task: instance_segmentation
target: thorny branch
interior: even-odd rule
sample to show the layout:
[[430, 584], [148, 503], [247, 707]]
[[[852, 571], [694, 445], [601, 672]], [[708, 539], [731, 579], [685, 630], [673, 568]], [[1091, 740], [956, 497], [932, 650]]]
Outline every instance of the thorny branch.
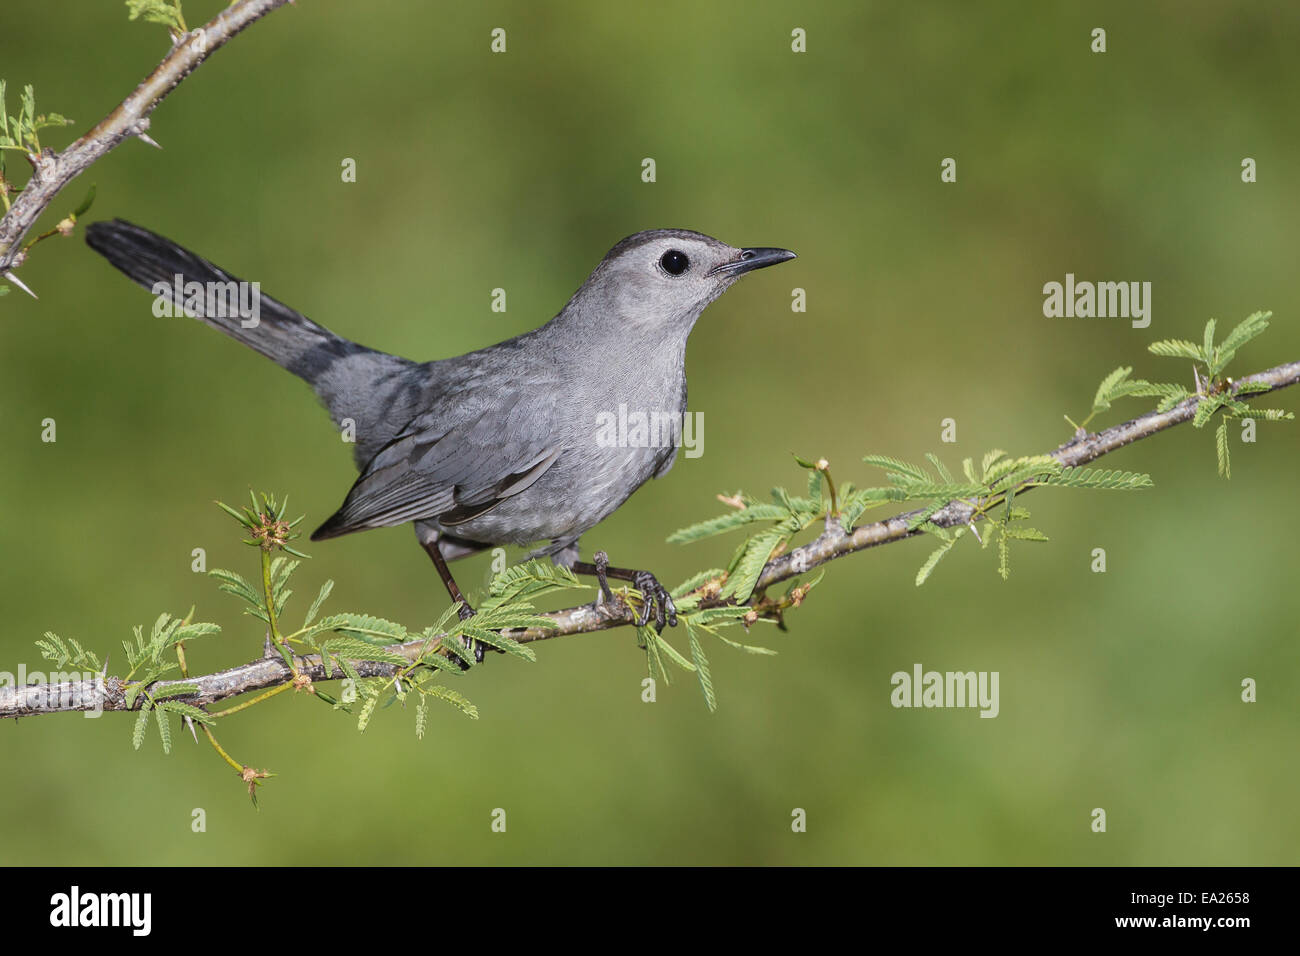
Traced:
[[0, 222], [0, 275], [27, 290], [12, 274], [27, 256], [21, 241], [65, 186], [128, 137], [135, 136], [156, 146], [148, 136], [151, 114], [164, 98], [207, 58], [245, 28], [268, 13], [293, 0], [238, 0], [203, 26], [177, 37], [170, 51], [153, 72], [107, 116], [59, 154], [48, 148], [27, 157], [34, 169], [30, 179]]
[[[761, 573], [750, 604], [760, 604], [764, 589], [840, 557], [880, 545], [900, 541], [923, 532], [909, 528], [909, 520], [919, 512], [911, 511], [845, 531], [836, 519], [828, 518], [824, 532], [816, 539], [770, 560]], [[125, 682], [115, 676], [97, 680], [0, 689], [0, 717], [15, 717], [60, 711], [91, 710], [126, 710]], [[1134, 442], [1192, 420], [1199, 399], [1194, 396], [1165, 412], [1152, 412], [1105, 430], [1077, 437], [1049, 454], [1067, 467], [1081, 466]], [[282, 658], [269, 656], [215, 674], [155, 683], [149, 690], [156, 696], [166, 696], [169, 684], [197, 684], [197, 693], [175, 698], [199, 706], [291, 682], [295, 676]], [[611, 604], [595, 603], [544, 614], [552, 623], [550, 627], [506, 632], [520, 644], [631, 625], [636, 615], [621, 599]], [[1235, 381], [1234, 390], [1246, 383], [1259, 383], [1274, 391], [1300, 382], [1299, 360]], [[932, 523], [946, 529], [971, 523], [976, 511], [974, 504], [958, 499], [930, 517]], [[318, 655], [306, 655], [293, 658], [299, 674], [315, 681], [330, 679]], [[399, 668], [391, 663], [356, 661], [355, 668], [361, 677], [392, 677]], [[414, 662], [429, 646], [429, 640], [425, 638], [387, 648]], [[730, 602], [705, 596], [700, 607], [715, 607]]]

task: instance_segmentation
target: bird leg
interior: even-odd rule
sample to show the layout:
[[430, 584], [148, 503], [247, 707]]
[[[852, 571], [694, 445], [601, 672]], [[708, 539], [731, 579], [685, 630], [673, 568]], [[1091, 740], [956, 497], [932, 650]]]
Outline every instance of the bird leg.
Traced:
[[[465, 621], [476, 614], [455, 581], [439, 548], [436, 540], [426, 542], [421, 540], [422, 545], [432, 560], [452, 600], [460, 605], [458, 612], [460, 620]], [[468, 651], [472, 646], [475, 663], [483, 663], [486, 646], [481, 642], [462, 637], [462, 643]]]
[[594, 563], [575, 561], [570, 569], [575, 573], [594, 575], [606, 600], [612, 602], [613, 596], [608, 584], [610, 578], [631, 582], [643, 596], [643, 606], [635, 621], [638, 627], [645, 626], [649, 621], [653, 609], [656, 630], [661, 632], [665, 626], [677, 626], [676, 609], [670, 594], [649, 571], [609, 567], [607, 553], [599, 551], [593, 555]]

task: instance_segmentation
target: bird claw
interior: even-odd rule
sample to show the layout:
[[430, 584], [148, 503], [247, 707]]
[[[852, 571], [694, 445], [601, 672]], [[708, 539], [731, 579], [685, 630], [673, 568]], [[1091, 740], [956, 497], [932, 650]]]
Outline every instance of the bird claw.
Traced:
[[[473, 650], [475, 664], [483, 664], [487, 645], [471, 638], [462, 636], [461, 641], [466, 650]], [[476, 612], [468, 603], [462, 602], [457, 611], [458, 617], [463, 622], [475, 616]], [[465, 661], [459, 661], [463, 670], [468, 670], [469, 666]]]
[[633, 620], [637, 627], [644, 627], [650, 622], [652, 613], [656, 630], [661, 633], [665, 626], [677, 626], [677, 610], [670, 594], [658, 581], [654, 575], [647, 571], [639, 571], [610, 567], [607, 554], [601, 550], [593, 555], [593, 563], [575, 562], [572, 569], [577, 573], [596, 575], [601, 593], [601, 599], [607, 603], [613, 603], [614, 597], [607, 580], [611, 577], [630, 582], [640, 592], [642, 599], [640, 611], [633, 609]]
[[632, 582], [641, 593], [643, 598], [642, 609], [636, 620], [637, 627], [642, 627], [648, 624], [653, 609], [656, 632], [661, 633], [665, 625], [675, 627], [677, 623], [676, 607], [669, 593], [649, 571], [635, 571]]
[[607, 571], [609, 564], [607, 553], [603, 550], [595, 552], [593, 559], [597, 581], [605, 603], [613, 603], [614, 598], [607, 579]]

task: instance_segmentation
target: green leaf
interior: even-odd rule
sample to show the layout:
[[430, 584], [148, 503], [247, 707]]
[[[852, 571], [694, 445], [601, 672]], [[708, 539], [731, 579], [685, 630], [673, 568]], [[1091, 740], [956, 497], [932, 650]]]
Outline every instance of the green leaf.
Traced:
[[305, 617], [303, 627], [307, 629], [315, 619], [320, 608], [331, 592], [334, 586], [334, 581], [330, 578], [321, 587], [318, 595], [310, 607]]
[[1037, 455], [1005, 460], [992, 467], [986, 477], [991, 493], [999, 494], [1030, 481], [1041, 483], [1049, 477], [1060, 473], [1063, 467], [1058, 460], [1049, 455]]
[[200, 708], [182, 701], [172, 700], [160, 700], [155, 703], [155, 708], [160, 711], [165, 711], [189, 718], [203, 724], [208, 725], [215, 723], [214, 716]]
[[1109, 410], [1116, 387], [1132, 373], [1132, 367], [1121, 366], [1112, 371], [1100, 384], [1096, 393], [1093, 404], [1093, 413]]
[[692, 659], [707, 706], [710, 712], [715, 712], [717, 708], [716, 696], [710, 673], [707, 659], [700, 642], [696, 625], [688, 618], [686, 622]]
[[1137, 380], [1125, 383], [1127, 394], [1135, 396], [1173, 396], [1186, 397], [1190, 394], [1184, 386], [1172, 383], [1154, 383], [1144, 380]]
[[808, 498], [820, 508], [822, 500], [822, 476], [820, 471], [813, 471], [808, 474], [807, 491]]
[[103, 666], [97, 654], [82, 647], [76, 639], [71, 637], [67, 639], [74, 649], [72, 661], [77, 667], [87, 667], [96, 671], [103, 671]]
[[180, 0], [174, 0], [170, 3], [165, 0], [126, 0], [130, 21], [142, 18], [147, 22], [160, 24], [181, 32], [185, 29], [180, 7]]
[[1224, 397], [1219, 395], [1202, 398], [1198, 403], [1192, 421], [1193, 427], [1198, 428], [1203, 427], [1224, 403]]
[[733, 598], [740, 604], [748, 600], [772, 552], [787, 536], [782, 532], [777, 530], [763, 532], [752, 537], [748, 540], [745, 550], [736, 567], [726, 581], [720, 594], [724, 598]]
[[932, 477], [921, 467], [884, 455], [869, 455], [862, 458], [865, 463], [876, 466], [898, 475], [918, 481], [933, 481]]
[[[908, 530], [915, 530], [928, 524], [932, 517], [947, 506], [948, 502], [943, 500], [938, 500], [927, 506], [908, 519]], [[933, 526], [937, 532], [937, 526]]]
[[92, 184], [86, 195], [78, 206], [77, 206], [72, 214], [74, 218], [79, 218], [89, 210], [95, 201], [97, 189], [97, 184]]
[[670, 592], [671, 596], [676, 599], [681, 598], [697, 589], [709, 581], [717, 579], [724, 573], [722, 569], [710, 569], [696, 574], [680, 584]]
[[295, 570], [300, 566], [301, 562], [297, 560], [291, 560], [282, 556], [278, 556], [272, 560], [270, 574], [272, 585], [273, 593], [280, 591], [287, 582]]
[[934, 550], [918, 570], [915, 579], [915, 584], [918, 588], [925, 582], [943, 557], [945, 557], [954, 546], [960, 535], [954, 535], [951, 539], [946, 541]]
[[775, 502], [779, 505], [789, 514], [797, 514], [798, 510], [795, 506], [786, 490], [782, 487], [773, 487], [770, 492]]
[[952, 485], [954, 482], [952, 475], [940, 459], [935, 454], [927, 452], [925, 455], [926, 458], [936, 470], [940, 478], [942, 483]]
[[899, 488], [889, 487], [859, 489], [840, 497], [840, 508], [842, 524], [847, 529], [851, 529], [860, 516], [869, 508], [891, 501], [901, 501], [906, 499], [906, 493]]
[[751, 654], [767, 656], [776, 656], [778, 651], [762, 646], [745, 644], [731, 639], [713, 628], [701, 626], [707, 633], [733, 648]]
[[[531, 604], [516, 602], [505, 606], [491, 607], [481, 605], [479, 611], [463, 624], [497, 631], [504, 630], [540, 628], [553, 629], [556, 623], [549, 618], [535, 612]], [[459, 625], [453, 625], [453, 633]]]
[[415, 732], [418, 739], [422, 740], [425, 735], [427, 722], [428, 702], [426, 695], [421, 694], [416, 706], [416, 721]]
[[132, 740], [134, 750], [139, 750], [143, 742], [144, 737], [147, 730], [149, 715], [149, 703], [146, 699], [137, 715], [133, 731]]
[[646, 627], [648, 641], [653, 641], [658, 650], [685, 671], [695, 671], [696, 667], [682, 655], [665, 639], [651, 628]]
[[589, 586], [580, 581], [569, 569], [556, 566], [552, 562], [534, 559], [517, 565], [508, 566], [494, 576], [489, 586], [489, 595], [480, 607], [482, 611], [566, 589], [585, 589]]
[[471, 667], [474, 666], [474, 657], [458, 638], [452, 637], [449, 635], [442, 640], [439, 646], [464, 664]]
[[213, 569], [208, 572], [210, 576], [219, 580], [218, 589], [235, 595], [258, 609], [262, 609], [263, 599], [260, 590], [256, 590], [240, 575], [236, 572], [224, 569]]
[[1273, 387], [1270, 383], [1262, 381], [1244, 381], [1236, 383], [1235, 390], [1236, 394], [1241, 395], [1246, 395], [1271, 391]]
[[100, 662], [99, 655], [83, 647], [74, 636], [65, 641], [53, 631], [45, 631], [45, 636], [36, 642], [42, 657], [54, 663], [56, 667], [64, 667], [70, 665], [96, 671], [104, 670], [104, 665]]
[[1204, 359], [1199, 346], [1192, 342], [1185, 340], [1164, 340], [1151, 343], [1148, 347], [1148, 351], [1156, 355], [1166, 357], [1190, 359], [1194, 361], [1200, 361]]
[[1220, 477], [1230, 479], [1230, 458], [1228, 434], [1228, 420], [1223, 419], [1216, 430], [1216, 447], [1218, 462], [1218, 473]]
[[450, 704], [472, 719], [478, 719], [479, 715], [477, 707], [462, 695], [453, 689], [441, 685], [422, 683], [416, 688], [422, 695], [442, 700]]
[[1149, 475], [1124, 471], [1101, 469], [1086, 467], [1073, 467], [1062, 470], [1059, 474], [1048, 477], [1043, 482], [1044, 486], [1090, 488], [1112, 490], [1132, 490], [1153, 487], [1153, 482]]
[[61, 668], [71, 660], [71, 653], [60, 637], [55, 633], [47, 631], [44, 639], [39, 639], [34, 643], [41, 649], [43, 658], [55, 662], [56, 666]]
[[154, 713], [163, 748], [164, 754], [170, 754], [172, 745], [171, 728], [165, 711], [160, 708], [155, 708]]
[[756, 521], [781, 520], [788, 516], [787, 510], [777, 505], [762, 503], [752, 503], [747, 506], [675, 531], [666, 539], [668, 543], [686, 543], [717, 535]]
[[689, 616], [697, 626], [717, 624], [724, 626], [735, 623], [743, 619], [750, 609], [741, 605], [726, 605], [692, 612]]
[[519, 643], [507, 636], [489, 628], [474, 625], [474, 618], [462, 625], [461, 632], [470, 638], [531, 662], [536, 662], [536, 654], [530, 647]]
[[1266, 409], [1250, 408], [1250, 416], [1261, 421], [1270, 421], [1295, 420], [1295, 414], [1289, 411], [1278, 409]]
[[986, 491], [985, 485], [981, 483], [969, 484], [926, 482], [909, 483], [900, 485], [904, 491], [906, 500], [921, 500], [940, 499], [945, 503], [952, 500], [980, 494]]
[[1228, 335], [1220, 346], [1220, 351], [1223, 355], [1222, 363], [1226, 365], [1227, 357], [1232, 355], [1243, 345], [1262, 333], [1269, 327], [1270, 311], [1259, 311], [1250, 315], [1235, 327]]
[[366, 614], [340, 613], [325, 618], [311, 626], [312, 632], [335, 631], [342, 633], [382, 639], [392, 643], [402, 643], [408, 640], [408, 633], [405, 627], [399, 624]]
[[337, 658], [351, 660], [371, 661], [406, 666], [412, 663], [409, 659], [385, 648], [365, 641], [350, 637], [338, 637], [325, 642], [321, 647]]
[[650, 678], [654, 680], [656, 667], [663, 678], [666, 685], [671, 685], [671, 677], [663, 663], [656, 636], [651, 628], [645, 627], [638, 627], [637, 632], [639, 641], [646, 650], [647, 664]]
[[357, 725], [358, 731], [364, 732], [373, 715], [381, 696], [379, 692], [372, 690], [364, 695], [364, 699], [358, 713], [358, 720]]
[[201, 637], [220, 633], [222, 629], [218, 624], [207, 622], [197, 622], [188, 624], [180, 624], [171, 635], [169, 645], [191, 640]]

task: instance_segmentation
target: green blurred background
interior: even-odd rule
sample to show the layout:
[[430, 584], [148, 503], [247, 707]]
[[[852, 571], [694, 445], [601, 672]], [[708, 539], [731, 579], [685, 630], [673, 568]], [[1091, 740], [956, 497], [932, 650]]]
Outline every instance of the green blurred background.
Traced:
[[[743, 282], [705, 313], [689, 348], [690, 409], [705, 413], [705, 454], [646, 487], [583, 542], [674, 582], [730, 556], [732, 539], [669, 547], [668, 532], [719, 511], [715, 492], [803, 485], [789, 452], [828, 457], [839, 480], [877, 481], [860, 456], [1044, 452], [1070, 436], [1062, 414], [1085, 415], [1098, 381], [1120, 363], [1144, 377], [1190, 379], [1187, 368], [1146, 354], [1147, 343], [1272, 308], [1275, 326], [1238, 356], [1237, 374], [1300, 358], [1295, 259], [1299, 13], [1282, 5], [1102, 4], [737, 4], [300, 3], [243, 33], [172, 94], [152, 119], [162, 152], [128, 141], [71, 187], [41, 223], [48, 229], [97, 182], [91, 220], [120, 215], [173, 237], [349, 338], [415, 358], [447, 357], [515, 335], [551, 317], [615, 240], [640, 229], [681, 225], [739, 244], [790, 246], [800, 260]], [[712, 650], [720, 710], [711, 716], [689, 674], [642, 704], [643, 660], [630, 629], [541, 643], [536, 665], [498, 657], [459, 686], [482, 710], [478, 722], [435, 708], [429, 737], [415, 740], [412, 710], [382, 710], [366, 733], [310, 698], [283, 696], [221, 724], [221, 741], [240, 761], [274, 770], [257, 810], [208, 745], [131, 750], [131, 717], [59, 715], [0, 725], [8, 785], [0, 791], [0, 863], [1286, 864], [1297, 860], [1297, 740], [1296, 425], [1261, 425], [1255, 446], [1233, 439], [1234, 478], [1217, 479], [1212, 434], [1184, 427], [1109, 457], [1104, 465], [1152, 473], [1152, 492], [1039, 494], [1025, 501], [1052, 543], [1022, 547], [1004, 584], [991, 553], [960, 547], [919, 591], [912, 579], [930, 547], [915, 541], [837, 561], [785, 633], [760, 631], [776, 659]], [[20, 274], [41, 297], [0, 299], [2, 669], [44, 669], [32, 642], [49, 628], [104, 652], [165, 609], [223, 623], [226, 632], [189, 650], [199, 671], [235, 665], [260, 651], [259, 628], [189, 564], [203, 546], [210, 565], [253, 573], [255, 558], [211, 501], [287, 490], [313, 526], [336, 508], [354, 476], [348, 453], [305, 386], [252, 352], [193, 322], [153, 318], [149, 300], [78, 238], [42, 243]], [[128, 21], [122, 3], [7, 1], [0, 27], [0, 76], [78, 122], [45, 138], [59, 148], [112, 108], [167, 50], [163, 27]], [[338, 580], [330, 606], [427, 624], [447, 599], [408, 527], [309, 546], [291, 618], [327, 576]], [[1002, 715], [892, 709], [889, 676], [920, 661], [927, 669], [1000, 671]], [[1121, 320], [1044, 319], [1041, 286], [1069, 272], [1083, 279], [1152, 281], [1154, 322], [1142, 331]], [[484, 556], [456, 566], [463, 582], [481, 589], [489, 569]], [[491, 28], [507, 29], [508, 53], [489, 54]], [[1239, 701], [1244, 676], [1260, 681], [1258, 704]], [[1092, 548], [1107, 549], [1109, 573], [1089, 573]], [[940, 183], [942, 158], [958, 159], [958, 184]], [[188, 0], [193, 25], [222, 5]], [[939, 442], [944, 417], [958, 420], [957, 445]], [[1103, 424], [1141, 412], [1143, 400], [1127, 400]], [[1244, 156], [1258, 160], [1258, 184], [1240, 182]], [[807, 289], [808, 314], [790, 313], [794, 286]], [[1089, 831], [1092, 808], [1108, 810], [1108, 833]], [[44, 417], [58, 420], [57, 444], [38, 440]], [[1108, 53], [1088, 51], [1096, 26], [1108, 30]], [[358, 182], [340, 183], [342, 158], [357, 159]], [[489, 310], [494, 287], [508, 289], [508, 313]], [[806, 29], [808, 53], [790, 52], [792, 28]], [[808, 811], [808, 832], [790, 832], [794, 807]], [[658, 182], [640, 182], [645, 156], [657, 159]], [[190, 832], [194, 807], [207, 810], [207, 833]], [[496, 807], [508, 811], [507, 833], [489, 831]]]

